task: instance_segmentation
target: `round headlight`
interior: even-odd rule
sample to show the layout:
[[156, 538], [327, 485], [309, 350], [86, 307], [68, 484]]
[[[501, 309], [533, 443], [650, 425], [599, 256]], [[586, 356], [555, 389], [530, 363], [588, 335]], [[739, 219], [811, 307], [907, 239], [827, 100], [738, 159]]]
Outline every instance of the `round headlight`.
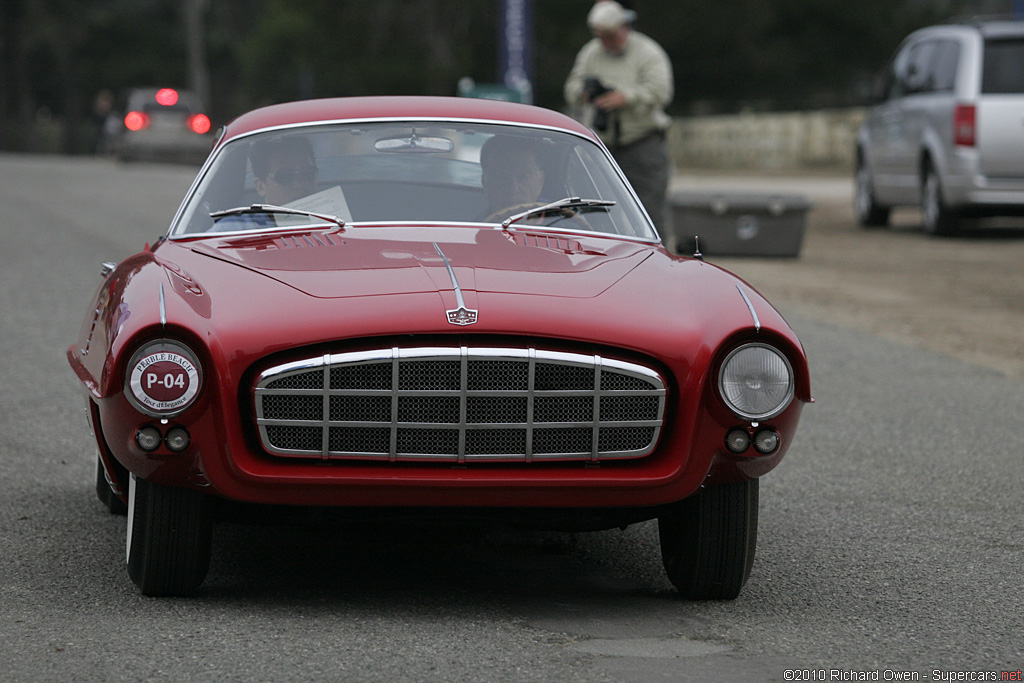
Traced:
[[776, 416], [788, 407], [794, 396], [795, 388], [792, 368], [787, 358], [775, 348], [764, 344], [754, 343], [741, 346], [730, 353], [723, 363], [719, 378], [719, 387], [721, 396], [731, 410], [741, 418], [754, 421], [767, 419]]
[[136, 352], [129, 363], [125, 385], [125, 394], [130, 403], [139, 411], [149, 416], [164, 418], [181, 414], [196, 398], [200, 389], [202, 377], [198, 360], [193, 352], [179, 342], [166, 340], [147, 343]]

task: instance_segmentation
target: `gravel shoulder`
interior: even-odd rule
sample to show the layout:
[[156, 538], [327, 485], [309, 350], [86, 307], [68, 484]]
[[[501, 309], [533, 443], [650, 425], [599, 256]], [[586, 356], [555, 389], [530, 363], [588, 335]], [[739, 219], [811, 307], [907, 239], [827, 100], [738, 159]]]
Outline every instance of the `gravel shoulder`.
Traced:
[[907, 209], [895, 211], [890, 229], [864, 229], [855, 222], [852, 210], [852, 179], [838, 176], [788, 177], [731, 176], [686, 172], [674, 178], [673, 190], [710, 191], [714, 190], [804, 194], [815, 204], [808, 215], [804, 246], [798, 258], [707, 257], [708, 261], [722, 266], [747, 280], [787, 315], [813, 318], [839, 326], [865, 331], [912, 346], [941, 353], [996, 370], [1005, 375], [1024, 380], [1024, 279], [1020, 273], [1024, 257], [1024, 220], [997, 219], [973, 222], [957, 237], [932, 238], [921, 232], [919, 212]]

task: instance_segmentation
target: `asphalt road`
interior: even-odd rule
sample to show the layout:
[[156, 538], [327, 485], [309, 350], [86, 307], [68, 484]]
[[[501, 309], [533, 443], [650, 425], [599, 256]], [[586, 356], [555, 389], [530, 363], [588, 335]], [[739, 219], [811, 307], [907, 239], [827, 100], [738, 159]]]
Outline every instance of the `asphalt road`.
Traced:
[[[212, 572], [202, 592], [193, 599], [148, 599], [140, 596], [123, 571], [125, 519], [109, 515], [93, 495], [94, 462], [78, 387], [63, 355], [80, 325], [102, 261], [123, 258], [163, 232], [192, 177], [188, 169], [80, 159], [0, 156], [0, 378], [0, 542], [0, 681], [68, 680], [709, 681], [857, 680], [850, 671], [889, 680], [915, 673], [923, 680], [962, 680], [951, 672], [1000, 673], [1024, 668], [1021, 588], [1024, 584], [1024, 466], [1021, 427], [1024, 381], [996, 370], [815, 317], [795, 297], [787, 315], [809, 350], [816, 404], [805, 409], [801, 431], [784, 463], [762, 481], [759, 550], [749, 584], [737, 601], [701, 604], [680, 602], [662, 574], [654, 524], [590, 535], [497, 535], [469, 545], [445, 539], [443, 534], [405, 540], [235, 526], [216, 529]], [[841, 229], [831, 223], [815, 233], [818, 241]], [[1019, 269], [990, 276], [1019, 279]]]

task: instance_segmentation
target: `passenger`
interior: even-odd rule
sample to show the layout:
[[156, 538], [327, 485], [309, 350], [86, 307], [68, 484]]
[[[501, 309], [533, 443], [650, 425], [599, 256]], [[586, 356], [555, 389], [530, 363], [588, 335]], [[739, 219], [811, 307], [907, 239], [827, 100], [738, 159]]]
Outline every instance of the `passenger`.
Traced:
[[484, 213], [486, 221], [502, 220], [517, 212], [544, 203], [540, 198], [545, 182], [545, 175], [539, 147], [525, 140], [508, 136], [494, 136], [486, 142], [481, 150], [482, 184], [487, 201], [487, 208]]
[[249, 157], [254, 177], [255, 190], [265, 204], [284, 206], [295, 200], [316, 192], [317, 167], [312, 146], [307, 138], [298, 136], [290, 136], [257, 142], [253, 144]]

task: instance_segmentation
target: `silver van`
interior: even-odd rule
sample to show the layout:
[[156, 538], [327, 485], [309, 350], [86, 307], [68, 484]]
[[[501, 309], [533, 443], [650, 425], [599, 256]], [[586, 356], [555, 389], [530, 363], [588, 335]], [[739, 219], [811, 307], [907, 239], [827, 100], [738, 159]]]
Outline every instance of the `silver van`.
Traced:
[[861, 225], [887, 225], [892, 207], [921, 206], [923, 227], [928, 233], [946, 235], [956, 232], [963, 218], [979, 216], [1024, 215], [1024, 21], [999, 21], [932, 26], [912, 33], [900, 46], [885, 73], [878, 102], [870, 108], [857, 135], [855, 211]]

